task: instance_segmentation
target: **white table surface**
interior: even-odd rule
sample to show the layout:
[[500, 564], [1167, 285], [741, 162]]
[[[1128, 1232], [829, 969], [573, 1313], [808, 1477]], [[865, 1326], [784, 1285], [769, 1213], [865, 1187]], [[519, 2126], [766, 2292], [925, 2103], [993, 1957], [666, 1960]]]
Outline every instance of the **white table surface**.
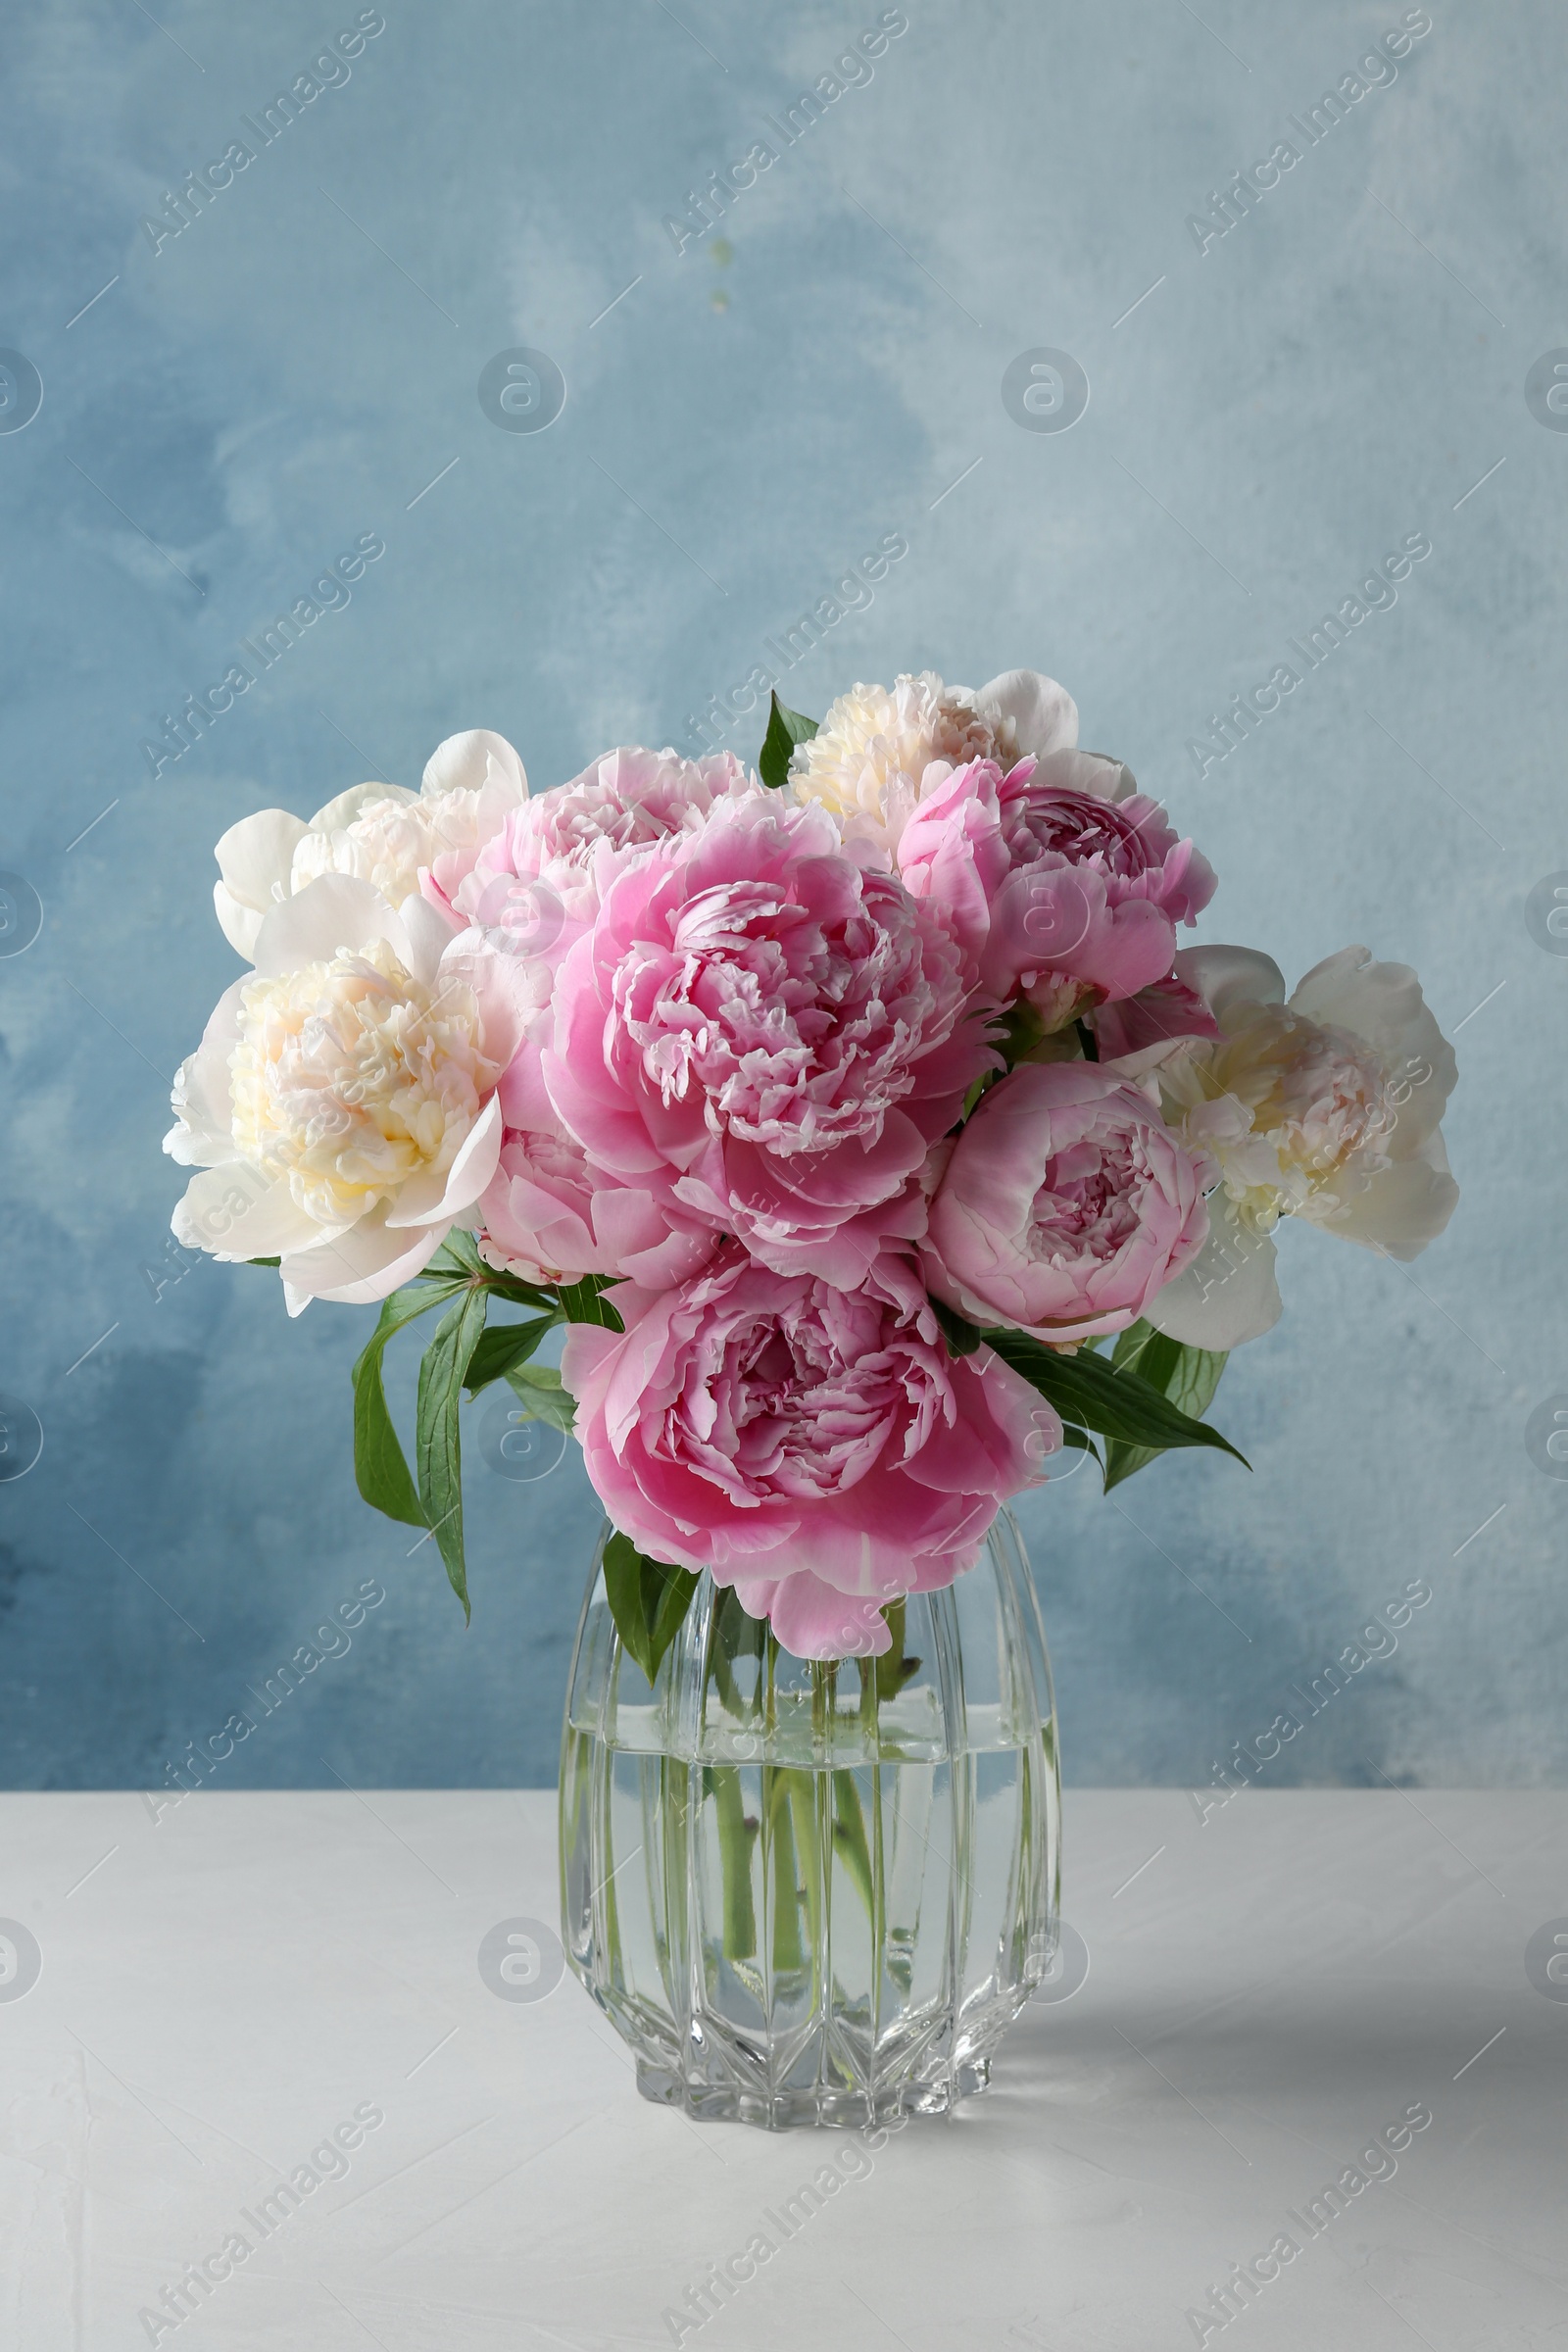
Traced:
[[[507, 2352], [669, 2345], [666, 2313], [846, 2143], [844, 2134], [698, 2126], [637, 2098], [627, 2053], [570, 1976], [536, 2001], [497, 1998], [476, 1965], [481, 1938], [503, 1919], [555, 1917], [554, 1798], [545, 1792], [198, 1794], [155, 1822], [135, 1793], [0, 1797], [0, 1912], [36, 1937], [42, 1971], [21, 1998], [0, 1982], [0, 2337], [4, 2352], [116, 2352], [153, 2341], [261, 2352]], [[734, 2352], [1152, 2352], [1200, 2340], [1188, 2311], [1284, 2232], [1302, 2248], [1208, 2343], [1323, 2352], [1568, 2346], [1568, 2003], [1535, 1988], [1524, 1964], [1530, 1936], [1568, 1908], [1568, 1794], [1248, 1792], [1202, 1825], [1181, 1791], [1077, 1792], [1066, 1799], [1066, 1913], [1091, 1951], [1090, 1977], [1070, 2000], [1032, 2004], [1004, 2043], [991, 2094], [842, 2161], [843, 2186], [682, 2343]], [[363, 2105], [385, 2118], [264, 2240], [246, 2216]], [[1410, 2107], [1433, 2119], [1313, 2239], [1292, 2218]], [[254, 2246], [176, 2330], [137, 2315], [236, 2230]]]

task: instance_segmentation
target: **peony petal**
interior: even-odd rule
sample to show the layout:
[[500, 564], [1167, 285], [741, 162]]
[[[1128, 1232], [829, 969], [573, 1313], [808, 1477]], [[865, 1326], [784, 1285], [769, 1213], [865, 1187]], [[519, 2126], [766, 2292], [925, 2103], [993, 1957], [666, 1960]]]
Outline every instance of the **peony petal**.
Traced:
[[1386, 1146], [1396, 1160], [1417, 1156], [1440, 1122], [1457, 1076], [1455, 1055], [1424, 1000], [1417, 974], [1407, 965], [1376, 961], [1364, 947], [1348, 947], [1324, 959], [1304, 976], [1289, 1000], [1291, 1008], [1323, 1025], [1340, 1028], [1368, 1043], [1397, 1087], [1398, 1115]]
[[1138, 787], [1130, 769], [1115, 758], [1063, 746], [1038, 759], [1031, 781], [1036, 788], [1071, 791], [1115, 804], [1136, 796]]
[[519, 799], [526, 797], [528, 788], [523, 763], [507, 738], [487, 729], [465, 730], [442, 741], [423, 770], [422, 795], [427, 798], [454, 790], [480, 791], [493, 775], [514, 786]]
[[384, 1298], [418, 1272], [434, 1253], [443, 1236], [443, 1229], [431, 1225], [417, 1231], [411, 1242], [407, 1234], [390, 1230], [378, 1212], [371, 1212], [341, 1234], [284, 1253], [281, 1272], [286, 1287], [305, 1299], [315, 1297], [350, 1303], [372, 1303]]
[[416, 893], [407, 898], [397, 911], [409, 952], [405, 959], [406, 967], [416, 982], [427, 987], [433, 984], [443, 956], [455, 944], [452, 923], [420, 894]]
[[240, 905], [265, 913], [287, 891], [294, 850], [309, 828], [292, 812], [270, 808], [254, 813], [227, 829], [217, 842], [214, 854], [229, 897]]
[[500, 1102], [493, 1096], [471, 1127], [444, 1176], [432, 1170], [410, 1179], [401, 1187], [395, 1204], [389, 1204], [384, 1224], [392, 1232], [439, 1220], [446, 1226], [477, 1200], [496, 1172], [504, 1131]]
[[1409, 1155], [1373, 1175], [1367, 1185], [1333, 1212], [1314, 1216], [1310, 1200], [1300, 1213], [1324, 1230], [1401, 1261], [1416, 1257], [1445, 1230], [1458, 1201], [1459, 1187], [1449, 1171], [1441, 1134], [1432, 1133], [1419, 1153]]
[[389, 903], [367, 880], [333, 873], [320, 876], [265, 917], [255, 946], [256, 971], [263, 977], [290, 974], [316, 962], [328, 961], [342, 952], [357, 953], [378, 939], [386, 939], [399, 954], [407, 949], [407, 935]]
[[1174, 959], [1175, 976], [1201, 997], [1216, 1019], [1223, 1021], [1224, 1014], [1250, 1004], [1284, 1004], [1286, 997], [1284, 977], [1275, 961], [1260, 952], [1244, 947], [1214, 945], [1180, 951]]
[[249, 983], [248, 977], [232, 984], [220, 1000], [208, 1021], [200, 1048], [179, 1066], [172, 1096], [179, 1122], [164, 1140], [164, 1150], [180, 1164], [212, 1166], [234, 1158], [229, 1057], [239, 1034], [243, 995]]
[[248, 961], [252, 958], [256, 939], [263, 917], [260, 909], [242, 904], [221, 881], [214, 885], [214, 903], [219, 924], [230, 946]]
[[202, 1250], [227, 1263], [283, 1254], [318, 1238], [320, 1228], [294, 1202], [286, 1181], [266, 1179], [250, 1164], [236, 1160], [205, 1170], [193, 1177], [172, 1217], [172, 1229], [182, 1248]]
[[329, 834], [344, 830], [358, 819], [368, 806], [389, 801], [404, 805], [415, 803], [418, 796], [407, 787], [376, 781], [360, 783], [338, 795], [316, 813], [309, 828], [311, 832]]
[[1144, 1317], [1158, 1330], [1184, 1344], [1223, 1352], [1266, 1333], [1279, 1318], [1283, 1306], [1275, 1275], [1276, 1250], [1272, 1241], [1240, 1225], [1234, 1204], [1217, 1194], [1209, 1202], [1210, 1238], [1187, 1270], [1144, 1306]]
[[735, 1589], [743, 1606], [754, 1616], [766, 1615], [781, 1645], [801, 1659], [830, 1659], [883, 1654], [892, 1647], [892, 1638], [878, 1598], [848, 1595], [808, 1571], [801, 1570], [775, 1581], [737, 1580]]
[[1061, 961], [1061, 968], [1094, 985], [1107, 1002], [1135, 995], [1169, 971], [1175, 949], [1175, 931], [1171, 916], [1147, 900], [1134, 898], [1105, 910], [1082, 945]]
[[1014, 721], [1018, 754], [1042, 757], [1062, 748], [1072, 748], [1077, 743], [1078, 711], [1072, 697], [1055, 681], [1034, 670], [1018, 669], [1001, 673], [978, 692], [975, 698], [975, 709], [993, 722], [1009, 717]]

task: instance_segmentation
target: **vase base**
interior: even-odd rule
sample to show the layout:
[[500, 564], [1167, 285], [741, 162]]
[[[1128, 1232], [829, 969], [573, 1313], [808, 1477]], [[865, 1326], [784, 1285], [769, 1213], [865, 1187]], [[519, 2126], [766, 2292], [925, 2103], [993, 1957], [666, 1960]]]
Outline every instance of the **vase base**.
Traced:
[[896, 2084], [881, 2090], [818, 2085], [768, 2093], [734, 2083], [691, 2083], [671, 2069], [637, 2061], [637, 2086], [641, 2096], [654, 2104], [678, 2109], [695, 2121], [740, 2123], [768, 2132], [807, 2127], [852, 2130], [887, 2124], [915, 2115], [946, 2116], [961, 2099], [982, 2094], [990, 2086], [990, 2060], [982, 2057], [960, 2066], [941, 2081]]

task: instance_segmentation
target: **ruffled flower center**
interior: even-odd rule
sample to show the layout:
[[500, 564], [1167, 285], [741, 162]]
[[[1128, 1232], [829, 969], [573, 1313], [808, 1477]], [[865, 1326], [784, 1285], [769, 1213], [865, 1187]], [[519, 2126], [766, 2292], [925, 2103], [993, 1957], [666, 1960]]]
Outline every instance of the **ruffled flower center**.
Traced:
[[1160, 809], [1142, 800], [1133, 805], [1141, 813], [1130, 817], [1122, 806], [1067, 789], [1054, 789], [1032, 793], [1026, 790], [1004, 808], [1004, 831], [1013, 865], [1026, 863], [1054, 853], [1077, 864], [1091, 862], [1106, 873], [1134, 877], [1161, 864], [1169, 840]]
[[602, 841], [618, 850], [637, 849], [696, 827], [717, 800], [737, 795], [747, 787], [744, 770], [729, 754], [689, 761], [671, 754], [629, 748], [612, 753], [571, 782], [528, 802], [509, 825], [518, 871], [541, 871], [552, 860], [563, 859], [574, 867], [586, 866]]
[[419, 888], [419, 872], [443, 852], [473, 847], [478, 838], [479, 794], [466, 788], [418, 798], [391, 797], [367, 803], [347, 826], [306, 833], [294, 850], [288, 895], [298, 896], [312, 881], [326, 873], [349, 874], [368, 882], [396, 908]]
[[466, 984], [443, 978], [431, 990], [413, 980], [385, 941], [280, 977], [257, 977], [243, 990], [240, 1038], [229, 1057], [233, 1138], [241, 1155], [271, 1178], [286, 1180], [296, 1205], [323, 1227], [346, 1227], [420, 1173], [446, 1171], [495, 1085], [500, 1069], [481, 1051], [479, 1005]]
[[1141, 1231], [1140, 1195], [1156, 1180], [1146, 1150], [1137, 1134], [1121, 1133], [1087, 1137], [1049, 1156], [1042, 1183], [1032, 1201], [1026, 1240], [1029, 1258], [1063, 1270], [1081, 1268], [1086, 1257], [1102, 1262], [1113, 1258]]
[[792, 781], [799, 799], [820, 802], [842, 819], [855, 820], [874, 839], [890, 849], [921, 799], [926, 770], [934, 762], [943, 762], [943, 773], [982, 758], [1009, 766], [1017, 755], [1012, 721], [995, 726], [958, 694], [948, 691], [934, 672], [901, 676], [892, 689], [858, 684], [832, 704], [816, 736], [797, 751]]
[[1256, 1007], [1236, 1036], [1193, 1054], [1192, 1066], [1201, 1097], [1187, 1115], [1186, 1130], [1218, 1159], [1226, 1189], [1250, 1223], [1266, 1232], [1281, 1214], [1333, 1208], [1359, 1192], [1392, 1162], [1383, 1145], [1398, 1117], [1391, 1076], [1363, 1040], [1278, 1005]]
[[876, 1301], [809, 1283], [773, 1312], [747, 1311], [705, 1325], [684, 1352], [678, 1388], [663, 1411], [656, 1452], [699, 1475], [747, 1508], [779, 1499], [809, 1501], [828, 1498], [856, 1485], [879, 1463], [913, 1459], [939, 1423], [955, 1420], [954, 1401], [931, 1348]]
[[947, 1036], [962, 1004], [955, 955], [899, 883], [844, 866], [836, 883], [853, 876], [859, 903], [847, 912], [819, 911], [780, 882], [732, 882], [699, 894], [677, 911], [666, 948], [638, 942], [624, 957], [612, 981], [613, 1018], [666, 1106], [702, 1094], [709, 1126], [784, 1156], [819, 1152], [851, 1139], [874, 1143], [888, 1111], [913, 1090], [915, 1058]]

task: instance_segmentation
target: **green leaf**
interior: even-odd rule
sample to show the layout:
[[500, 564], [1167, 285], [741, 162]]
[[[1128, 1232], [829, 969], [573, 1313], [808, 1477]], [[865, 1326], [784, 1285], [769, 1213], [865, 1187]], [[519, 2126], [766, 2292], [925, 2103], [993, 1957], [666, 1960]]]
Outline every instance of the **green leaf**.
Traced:
[[618, 1531], [612, 1534], [604, 1547], [603, 1562], [609, 1604], [625, 1648], [653, 1685], [660, 1666], [686, 1614], [699, 1580], [694, 1573], [651, 1560]]
[[450, 1284], [462, 1281], [477, 1283], [510, 1301], [543, 1310], [554, 1309], [554, 1294], [493, 1267], [480, 1256], [475, 1237], [465, 1229], [454, 1226], [418, 1280], [444, 1280]]
[[1157, 1450], [1179, 1446], [1205, 1446], [1223, 1450], [1250, 1468], [1244, 1456], [1212, 1427], [1189, 1415], [1138, 1373], [1114, 1365], [1084, 1348], [1072, 1355], [1058, 1354], [1023, 1333], [1004, 1327], [986, 1328], [982, 1337], [1002, 1358], [1039, 1390], [1064, 1418], [1112, 1440]]
[[453, 1288], [425, 1282], [400, 1290], [383, 1302], [375, 1331], [353, 1367], [355, 1469], [361, 1497], [386, 1515], [409, 1525], [423, 1526], [427, 1523], [386, 1404], [382, 1375], [382, 1357], [388, 1341], [408, 1323], [437, 1304]]
[[572, 1435], [574, 1427], [574, 1398], [563, 1384], [560, 1372], [550, 1367], [517, 1364], [503, 1375], [524, 1409], [525, 1417], [535, 1419]]
[[482, 1276], [484, 1287], [498, 1298], [513, 1303], [557, 1314], [558, 1302], [555, 1291], [526, 1283], [514, 1275], [485, 1267]]
[[1026, 998], [1020, 996], [993, 1027], [990, 1034], [1009, 1071], [1030, 1056], [1043, 1042], [1046, 1034], [1044, 1021], [1040, 1012]]
[[466, 1586], [463, 1529], [459, 1410], [461, 1387], [483, 1329], [488, 1300], [485, 1288], [466, 1285], [425, 1349], [419, 1372], [416, 1423], [416, 1455], [419, 1496], [424, 1518], [440, 1549], [452, 1587], [465, 1607], [466, 1621], [471, 1617]]
[[[1118, 1336], [1110, 1360], [1117, 1369], [1138, 1375], [1184, 1412], [1196, 1418], [1207, 1410], [1228, 1358], [1226, 1352], [1208, 1351], [1175, 1341], [1142, 1319]], [[1165, 1447], [1109, 1441], [1106, 1447], [1105, 1488], [1107, 1492], [1154, 1459]]]
[[950, 1354], [957, 1359], [975, 1352], [982, 1344], [982, 1334], [980, 1328], [967, 1320], [937, 1298], [931, 1296], [929, 1303], [945, 1338]]
[[471, 1397], [532, 1357], [544, 1337], [561, 1319], [554, 1311], [532, 1321], [499, 1326], [483, 1333], [471, 1356], [463, 1384]]
[[465, 1228], [453, 1226], [428, 1263], [420, 1279], [458, 1279], [477, 1276], [483, 1278], [493, 1272], [480, 1257], [475, 1237]]
[[258, 1266], [273, 1268], [279, 1268], [281, 1260], [279, 1256], [265, 1256], [250, 1259], [244, 1262]]
[[558, 1293], [563, 1315], [566, 1321], [595, 1325], [615, 1332], [624, 1332], [624, 1325], [616, 1309], [603, 1295], [614, 1278], [587, 1274], [575, 1283], [560, 1285]]
[[798, 744], [815, 738], [819, 723], [783, 706], [774, 691], [771, 697], [769, 720], [758, 761], [758, 771], [762, 783], [772, 789], [781, 789], [787, 780], [793, 751]]

